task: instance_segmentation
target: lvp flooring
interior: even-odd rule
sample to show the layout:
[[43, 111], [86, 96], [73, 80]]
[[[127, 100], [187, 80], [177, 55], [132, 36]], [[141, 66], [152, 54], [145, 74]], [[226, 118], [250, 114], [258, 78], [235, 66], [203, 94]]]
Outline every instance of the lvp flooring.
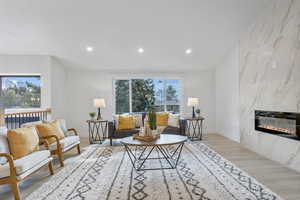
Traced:
[[[217, 134], [204, 135], [202, 142], [206, 144], [227, 159], [245, 171], [250, 175], [256, 178], [260, 182], [282, 197], [287, 200], [300, 200], [300, 174], [278, 163], [265, 158], [245, 148], [240, 144]], [[25, 197], [28, 195], [49, 179], [49, 173], [46, 168], [29, 177], [20, 184], [21, 195]], [[10, 191], [10, 187], [1, 185], [0, 188], [0, 200], [8, 200], [13, 199]], [[66, 154], [66, 159], [71, 156], [78, 156], [75, 149]], [[88, 146], [88, 140], [84, 138], [82, 140], [82, 149]], [[61, 169], [56, 159], [55, 160], [55, 174]], [[120, 145], [117, 141], [114, 145]], [[107, 142], [103, 145], [108, 145], [108, 140]]]

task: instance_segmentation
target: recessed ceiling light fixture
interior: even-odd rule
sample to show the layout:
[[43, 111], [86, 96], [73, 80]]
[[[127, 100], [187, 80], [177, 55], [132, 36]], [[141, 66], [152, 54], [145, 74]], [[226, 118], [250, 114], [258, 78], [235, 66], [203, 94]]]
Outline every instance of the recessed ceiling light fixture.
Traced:
[[143, 48], [139, 48], [138, 51], [140, 54], [144, 53], [144, 49]]
[[192, 52], [192, 50], [193, 49], [189, 48], [185, 50], [186, 55], [187, 54], [191, 54]]
[[87, 46], [86, 49], [87, 52], [93, 52], [93, 50], [94, 50], [92, 46]]

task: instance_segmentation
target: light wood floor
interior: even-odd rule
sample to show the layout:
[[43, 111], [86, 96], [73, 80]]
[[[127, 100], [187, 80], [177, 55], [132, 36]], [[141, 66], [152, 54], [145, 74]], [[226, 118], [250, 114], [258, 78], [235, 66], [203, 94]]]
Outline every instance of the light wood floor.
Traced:
[[[300, 174], [292, 170], [285, 167], [280, 164], [265, 158], [244, 148], [238, 143], [232, 141], [219, 135], [214, 134], [204, 135], [203, 143], [205, 143], [224, 157], [235, 164], [242, 169], [255, 178], [260, 182], [282, 197], [288, 200], [300, 200]], [[44, 169], [28, 178], [20, 184], [21, 192], [22, 196], [25, 197], [49, 179], [48, 170]], [[0, 186], [0, 200], [12, 199], [12, 197], [9, 186]], [[86, 139], [82, 139], [82, 150], [89, 145]], [[67, 154], [67, 158], [71, 156], [76, 156], [76, 150], [72, 150]], [[56, 159], [55, 166], [55, 173], [57, 173], [60, 169]], [[114, 145], [119, 145], [117, 141]], [[104, 145], [108, 145], [108, 141], [107, 143]]]

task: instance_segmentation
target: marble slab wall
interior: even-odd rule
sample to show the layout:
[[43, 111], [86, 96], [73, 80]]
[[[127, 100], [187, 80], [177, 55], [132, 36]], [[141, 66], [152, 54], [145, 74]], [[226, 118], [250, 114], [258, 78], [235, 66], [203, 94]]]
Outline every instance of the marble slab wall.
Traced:
[[293, 140], [257, 131], [254, 130], [254, 110], [287, 111], [296, 112], [300, 112], [300, 0], [273, 0], [271, 4], [249, 29], [247, 33], [240, 41], [239, 87], [240, 93], [240, 123], [241, 143], [252, 150], [269, 158], [275, 160], [300, 172], [300, 141]]

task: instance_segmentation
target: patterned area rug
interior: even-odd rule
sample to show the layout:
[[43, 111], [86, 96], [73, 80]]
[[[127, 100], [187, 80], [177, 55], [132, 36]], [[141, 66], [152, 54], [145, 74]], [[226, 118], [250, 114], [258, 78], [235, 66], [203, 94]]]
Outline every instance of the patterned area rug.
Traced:
[[[138, 171], [134, 170], [130, 161], [123, 147], [103, 147], [95, 145], [91, 146], [83, 153], [79, 156], [66, 160], [66, 167], [56, 174], [46, 183], [26, 198], [28, 200], [78, 200], [82, 199], [91, 200], [125, 199], [142, 200], [163, 200], [180, 199], [184, 200], [193, 199], [198, 199], [209, 200], [211, 199], [220, 200], [282, 200], [283, 199], [258, 182], [253, 178], [211, 149], [205, 145], [198, 142], [190, 144], [185, 144], [177, 169]], [[147, 162], [148, 167], [152, 165], [165, 165], [161, 159], [155, 163], [153, 160]], [[158, 154], [158, 152], [153, 152], [153, 154]]]

